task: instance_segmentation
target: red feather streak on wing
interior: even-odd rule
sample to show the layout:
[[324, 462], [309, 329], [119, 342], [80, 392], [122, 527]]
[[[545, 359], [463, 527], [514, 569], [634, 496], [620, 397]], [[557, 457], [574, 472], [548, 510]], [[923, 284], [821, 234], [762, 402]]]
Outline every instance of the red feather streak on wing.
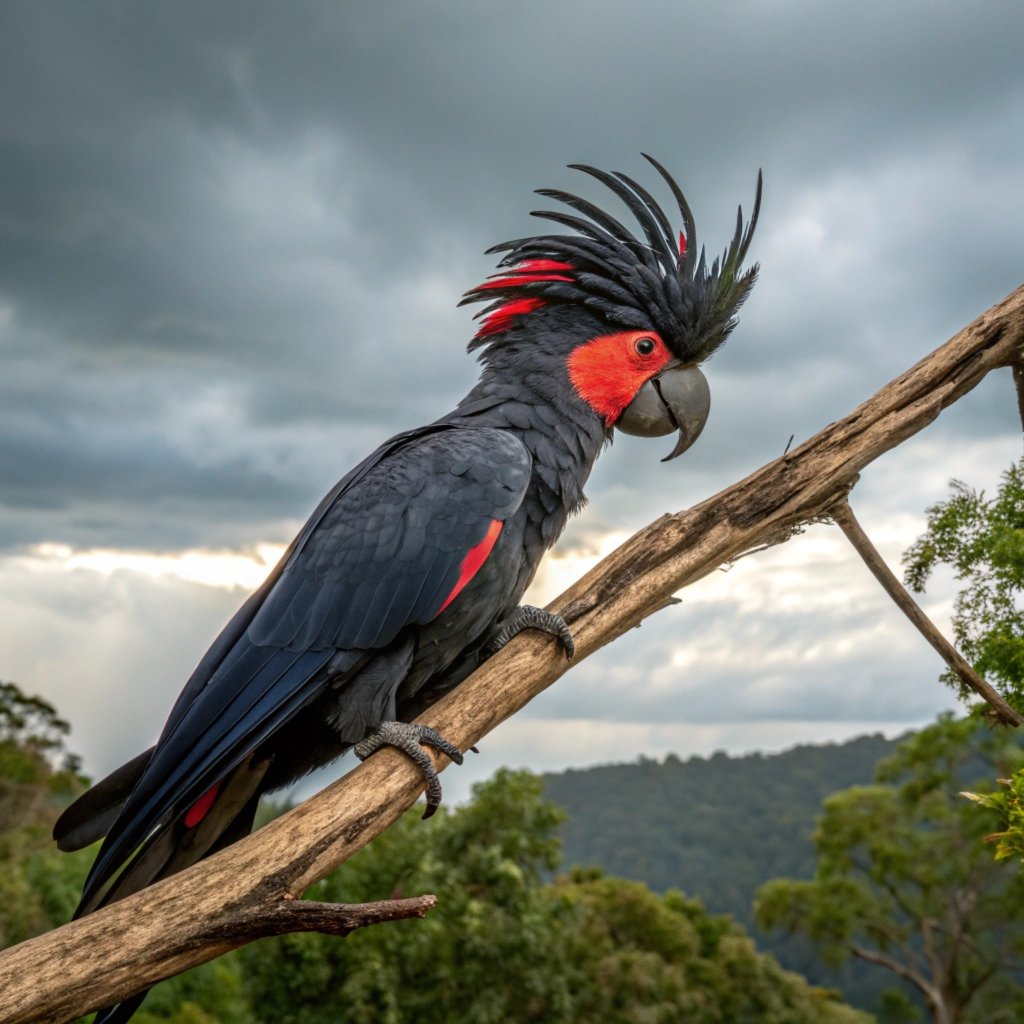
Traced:
[[[472, 579], [486, 560], [494, 546], [503, 527], [503, 521], [493, 519], [483, 540], [469, 550], [461, 563], [459, 578], [437, 613], [439, 616]], [[192, 829], [202, 822], [216, 801], [221, 785], [219, 780], [195, 802], [186, 813], [184, 819], [185, 828]]]
[[218, 795], [221, 783], [217, 782], [195, 802], [187, 812], [184, 819], [184, 823], [187, 828], [192, 828], [198, 825], [207, 815]]
[[436, 614], [440, 615], [476, 574], [489, 555], [503, 527], [503, 520], [493, 520], [483, 540], [468, 551], [461, 564], [459, 577], [453, 589], [448, 596]]

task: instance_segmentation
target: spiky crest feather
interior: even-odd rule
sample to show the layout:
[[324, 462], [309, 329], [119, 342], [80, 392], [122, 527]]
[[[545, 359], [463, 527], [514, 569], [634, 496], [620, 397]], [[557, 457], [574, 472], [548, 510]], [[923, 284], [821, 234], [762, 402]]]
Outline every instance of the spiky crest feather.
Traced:
[[623, 224], [591, 202], [561, 190], [540, 189], [538, 194], [565, 204], [576, 213], [542, 210], [531, 214], [578, 232], [571, 235], [542, 235], [509, 241], [489, 248], [488, 253], [506, 253], [498, 263], [499, 272], [465, 294], [460, 304], [488, 302], [476, 317], [484, 319], [468, 349], [485, 349], [501, 343], [501, 336], [517, 319], [551, 303], [578, 303], [615, 326], [658, 332], [677, 358], [687, 362], [703, 362], [724, 342], [737, 323], [736, 315], [756, 280], [758, 264], [742, 269], [759, 216], [763, 180], [759, 171], [752, 217], [744, 226], [742, 208], [738, 208], [736, 231], [727, 249], [708, 266], [703, 246], [698, 253], [695, 219], [679, 186], [659, 162], [644, 154], [671, 189], [683, 224], [677, 234], [661, 207], [644, 187], [622, 172], [609, 173], [587, 165], [568, 165], [602, 182], [628, 207], [645, 238], [639, 241]]

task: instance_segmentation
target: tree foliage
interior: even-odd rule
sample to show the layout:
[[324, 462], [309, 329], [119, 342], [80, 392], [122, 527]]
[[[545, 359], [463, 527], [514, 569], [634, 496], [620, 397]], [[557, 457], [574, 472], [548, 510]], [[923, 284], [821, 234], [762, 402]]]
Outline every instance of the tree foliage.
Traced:
[[65, 752], [64, 739], [70, 727], [46, 701], [24, 693], [13, 683], [0, 681], [0, 947], [9, 945], [65, 922], [76, 904], [86, 859], [58, 854], [50, 839], [50, 829], [58, 811], [83, 789], [86, 781], [77, 773], [77, 759]]
[[392, 1024], [404, 1021], [515, 1024], [532, 1021], [625, 1024], [688, 1021], [698, 1024], [800, 1024], [864, 1024], [870, 1020], [761, 955], [737, 926], [674, 892], [659, 897], [644, 886], [586, 871], [545, 885], [542, 878], [560, 861], [556, 829], [564, 814], [541, 797], [542, 781], [529, 773], [503, 771], [477, 788], [470, 805], [441, 813], [426, 824], [411, 813], [312, 891], [313, 898], [349, 902], [430, 891], [439, 895], [439, 906], [423, 921], [402, 922], [357, 933], [342, 942], [324, 936], [294, 935], [251, 947], [239, 954], [253, 991], [255, 1019], [313, 1024], [372, 1020]]
[[699, 900], [688, 899], [674, 889], [659, 897], [642, 884], [603, 876], [596, 872], [578, 872], [558, 884], [555, 890], [568, 895], [579, 911], [579, 926], [569, 938], [574, 957], [585, 969], [570, 1020], [588, 1024], [646, 1024], [650, 1022], [708, 1024], [756, 1024], [811, 1021], [823, 1024], [866, 1024], [873, 1018], [839, 1002], [834, 992], [810, 986], [799, 976], [783, 970], [774, 959], [757, 952], [751, 939], [727, 918], [709, 915]]
[[[921, 593], [932, 571], [940, 564], [948, 565], [964, 584], [956, 599], [952, 625], [958, 645], [977, 670], [1000, 688], [1013, 707], [1024, 709], [1024, 493], [1024, 458], [1005, 471], [994, 499], [958, 481], [951, 481], [951, 498], [928, 509], [928, 529], [904, 555], [907, 585]], [[1024, 858], [1024, 771], [997, 779], [1000, 788], [990, 793], [964, 793], [977, 803], [995, 812], [1001, 825], [991, 836], [997, 859]], [[958, 689], [963, 700], [969, 697], [959, 680], [948, 671], [943, 678]]]
[[813, 881], [777, 879], [760, 888], [755, 909], [762, 925], [808, 934], [826, 958], [834, 962], [853, 956], [885, 968], [921, 993], [935, 1022], [1012, 1022], [1024, 1015], [1024, 990], [1016, 974], [1024, 964], [1024, 875], [994, 861], [983, 842], [993, 820], [963, 799], [959, 791], [983, 777], [1005, 773], [1024, 763], [1019, 739], [1007, 728], [988, 729], [976, 716], [959, 721], [949, 715], [902, 743], [895, 754], [879, 764], [875, 785], [854, 787], [827, 798], [814, 838], [818, 862]]
[[631, 764], [605, 765], [544, 776], [545, 795], [566, 810], [568, 817], [561, 829], [566, 864], [596, 865], [609, 874], [642, 881], [659, 893], [675, 887], [700, 898], [713, 914], [727, 913], [751, 933], [759, 947], [816, 984], [841, 989], [849, 1001], [866, 1009], [878, 1006], [888, 982], [884, 975], [856, 960], [834, 967], [824, 963], [806, 937], [759, 929], [751, 909], [758, 887], [772, 877], [811, 878], [815, 868], [814, 848], [809, 841], [823, 800], [834, 791], [872, 782], [877, 762], [894, 751], [895, 743], [878, 734], [836, 744], [802, 745], [781, 753], [679, 757], [670, 755], [660, 762], [645, 757]]
[[1024, 859], [1024, 771], [1019, 771], [1007, 778], [999, 778], [995, 781], [1001, 788], [991, 793], [963, 792], [963, 796], [995, 812], [1001, 824], [1000, 829], [991, 833], [985, 840], [994, 843], [996, 860], [1015, 858]]
[[[544, 776], [544, 794], [568, 813], [561, 830], [566, 863], [599, 866], [607, 873], [641, 880], [660, 893], [674, 887], [702, 897], [712, 912], [730, 914], [747, 927], [754, 924], [750, 906], [759, 884], [774, 876], [810, 876], [814, 869], [813, 851], [807, 842], [822, 802], [832, 791], [871, 781], [878, 760], [892, 752], [895, 744], [878, 734], [840, 744], [802, 745], [778, 754], [692, 756], [684, 760], [670, 754], [662, 763], [646, 757], [633, 764], [605, 765]], [[740, 822], [742, 841], [735, 835]]]
[[[1004, 472], [995, 497], [991, 498], [959, 481], [951, 481], [951, 497], [927, 509], [927, 530], [904, 554], [906, 585], [921, 593], [937, 565], [948, 565], [962, 585], [955, 602], [953, 626], [957, 646], [979, 673], [998, 686], [1014, 708], [1024, 711], [1024, 610], [1021, 599], [1024, 594], [1024, 458]], [[949, 671], [942, 677], [959, 690], [961, 698], [968, 701], [974, 695]]]

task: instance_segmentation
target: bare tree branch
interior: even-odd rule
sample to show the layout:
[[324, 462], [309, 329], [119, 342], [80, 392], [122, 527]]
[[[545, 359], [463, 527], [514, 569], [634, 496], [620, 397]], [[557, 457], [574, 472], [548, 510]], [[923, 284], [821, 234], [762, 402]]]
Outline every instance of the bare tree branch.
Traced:
[[858, 522], [847, 500], [844, 496], [830, 511], [831, 517], [841, 529], [888, 595], [963, 682], [990, 704], [997, 719], [1005, 724], [1018, 726], [1024, 723], [1024, 717], [1014, 710], [998, 692], [980, 676], [930, 620], [889, 568]]
[[1014, 362], [1012, 369], [1013, 378], [1016, 392], [1018, 411], [1023, 430], [1024, 428], [1024, 364], [1018, 362]]
[[941, 991], [921, 974], [900, 961], [890, 957], [881, 952], [854, 945], [850, 948], [853, 955], [869, 963], [884, 967], [911, 983], [924, 995], [932, 1009], [934, 1021], [938, 1024], [952, 1024], [949, 1008]]
[[276, 902], [269, 908], [255, 907], [248, 915], [237, 915], [220, 934], [220, 939], [239, 938], [246, 942], [251, 938], [302, 932], [315, 932], [343, 937], [360, 928], [390, 921], [424, 917], [437, 903], [437, 897], [432, 894], [403, 899], [385, 900], [359, 904], [340, 904], [284, 898]]
[[[394, 750], [383, 750], [315, 797], [213, 857], [124, 900], [0, 954], [0, 1018], [10, 1024], [64, 1020], [118, 1000], [266, 933], [263, 916], [293, 913], [279, 910], [395, 821], [414, 802], [423, 786], [417, 770]], [[1024, 290], [1022, 286], [846, 417], [723, 492], [685, 512], [664, 516], [623, 544], [551, 606], [573, 627], [578, 662], [668, 604], [676, 591], [755, 547], [784, 540], [809, 521], [821, 518], [848, 491], [863, 467], [927, 425], [995, 368], [1014, 364], [1024, 356]], [[567, 666], [556, 641], [524, 634], [420, 718], [465, 750], [561, 676]]]

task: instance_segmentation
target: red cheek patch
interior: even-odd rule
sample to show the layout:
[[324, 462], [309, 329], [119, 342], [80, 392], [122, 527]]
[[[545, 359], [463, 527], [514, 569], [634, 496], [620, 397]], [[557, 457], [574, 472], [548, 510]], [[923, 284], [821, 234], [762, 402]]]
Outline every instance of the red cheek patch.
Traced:
[[[607, 426], [611, 427], [633, 399], [641, 386], [664, 367], [673, 358], [658, 335], [650, 331], [631, 331], [598, 337], [576, 348], [570, 355], [568, 361], [569, 378], [578, 393], [602, 418]], [[649, 355], [639, 355], [634, 344], [641, 338], [649, 338], [655, 341], [656, 348]]]

